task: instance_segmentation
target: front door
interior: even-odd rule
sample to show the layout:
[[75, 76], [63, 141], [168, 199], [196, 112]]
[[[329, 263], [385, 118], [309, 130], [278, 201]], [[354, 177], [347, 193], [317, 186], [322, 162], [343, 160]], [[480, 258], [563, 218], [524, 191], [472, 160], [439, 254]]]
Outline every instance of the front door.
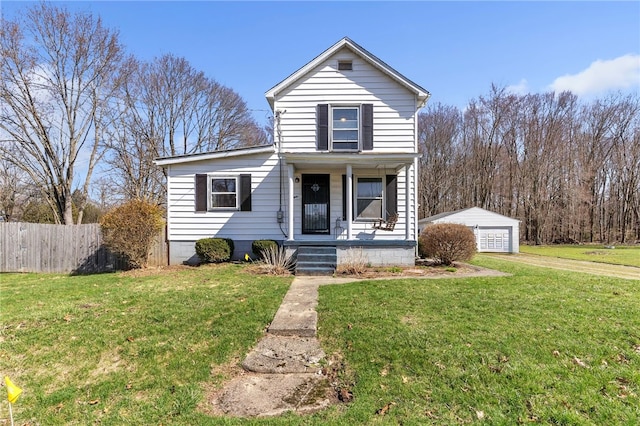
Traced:
[[329, 200], [330, 193], [329, 188], [330, 180], [330, 176], [325, 174], [302, 174], [302, 234], [330, 234], [329, 226], [330, 220], [329, 214], [330, 210]]

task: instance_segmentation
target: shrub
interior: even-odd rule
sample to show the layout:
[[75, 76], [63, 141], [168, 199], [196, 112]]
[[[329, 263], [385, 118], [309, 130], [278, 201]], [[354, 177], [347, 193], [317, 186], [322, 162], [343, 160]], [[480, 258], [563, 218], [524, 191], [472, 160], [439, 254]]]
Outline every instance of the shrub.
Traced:
[[296, 263], [295, 259], [290, 253], [289, 255], [284, 247], [279, 247], [277, 244], [268, 246], [263, 252], [264, 268], [266, 272], [275, 275], [286, 275], [290, 273], [295, 269]]
[[367, 271], [368, 262], [363, 252], [362, 248], [350, 248], [346, 250], [345, 255], [336, 269], [336, 272], [340, 274], [359, 275]]
[[200, 257], [201, 261], [208, 263], [217, 263], [229, 261], [233, 253], [234, 244], [232, 240], [227, 238], [203, 238], [195, 242], [195, 248], [196, 254]]
[[466, 226], [459, 224], [451, 224], [446, 223], [431, 225], [425, 228], [421, 234], [419, 240], [419, 253], [421, 257], [431, 258], [440, 264], [450, 265], [455, 261], [466, 261], [471, 259], [476, 251], [476, 241], [472, 230]]
[[221, 238], [228, 244], [230, 252], [230, 258], [232, 257], [235, 249], [234, 241], [230, 238]]
[[260, 259], [264, 259], [265, 255], [265, 251], [269, 248], [278, 248], [278, 243], [274, 240], [264, 239], [262, 240], [256, 240], [252, 242], [252, 251], [255, 256]]
[[114, 252], [123, 255], [128, 261], [130, 266], [136, 268], [146, 267], [150, 250], [154, 240], [162, 230], [164, 223], [162, 216], [164, 210], [159, 206], [143, 200], [132, 200], [110, 211], [102, 217], [100, 223], [105, 246]]

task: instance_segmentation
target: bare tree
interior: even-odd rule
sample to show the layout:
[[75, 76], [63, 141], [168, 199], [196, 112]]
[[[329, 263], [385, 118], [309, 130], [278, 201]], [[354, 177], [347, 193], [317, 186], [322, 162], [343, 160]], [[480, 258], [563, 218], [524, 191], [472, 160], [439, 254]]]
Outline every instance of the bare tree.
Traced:
[[577, 156], [580, 167], [580, 179], [583, 214], [587, 219], [583, 227], [588, 236], [588, 241], [604, 240], [603, 223], [599, 219], [599, 214], [608, 180], [606, 165], [615, 146], [615, 131], [620, 107], [618, 95], [611, 95], [583, 106], [581, 117], [582, 128], [579, 137]]
[[14, 221], [19, 220], [26, 201], [26, 197], [27, 185], [25, 181], [25, 176], [24, 172], [9, 162], [0, 159], [0, 221]]
[[450, 178], [451, 170], [455, 167], [458, 154], [462, 121], [462, 114], [457, 108], [440, 104], [432, 104], [423, 112], [418, 115], [419, 124], [418, 147], [420, 155], [420, 174], [419, 178], [420, 210], [421, 217], [425, 217], [449, 210], [455, 205], [456, 194], [458, 187], [455, 181]]
[[245, 146], [266, 144], [269, 140], [265, 131], [258, 126], [251, 116], [246, 104], [236, 92], [208, 78], [201, 72], [195, 70], [185, 59], [165, 54], [151, 63], [141, 63], [134, 59], [129, 59], [123, 68], [120, 101], [111, 111], [113, 124], [105, 143], [111, 155], [105, 160], [111, 167], [114, 186], [120, 188], [124, 199], [145, 199], [158, 202], [164, 199], [164, 178], [160, 169], [153, 164], [153, 160], [158, 157], [221, 150]]
[[[53, 210], [56, 222], [73, 224], [72, 196], [73, 186], [78, 183], [86, 201], [94, 167], [100, 158], [99, 142], [104, 126], [100, 119], [103, 109], [108, 108], [114, 92], [113, 76], [121, 57], [121, 48], [115, 32], [104, 27], [100, 19], [85, 13], [71, 14], [66, 10], [43, 2], [29, 10], [22, 21], [2, 21], [0, 27], [0, 152], [7, 160], [23, 170], [35, 184], [41, 186], [44, 197]], [[83, 212], [82, 202], [78, 209]]]
[[520, 189], [525, 229], [524, 229], [526, 239], [540, 245], [545, 239], [546, 230], [551, 227], [552, 213], [555, 203], [562, 195], [562, 165], [565, 160], [563, 147], [567, 144], [565, 126], [571, 124], [577, 100], [575, 96], [567, 92], [557, 95], [552, 92], [541, 94], [532, 94], [524, 97], [520, 124], [523, 144], [521, 155]]
[[420, 176], [419, 181], [420, 215], [425, 216], [472, 206], [480, 206], [522, 220], [521, 232], [525, 241], [537, 244], [556, 242], [617, 242], [640, 241], [640, 100], [637, 95], [624, 96], [614, 93], [592, 101], [580, 103], [575, 95], [567, 92], [515, 95], [492, 85], [489, 95], [471, 100], [463, 115], [455, 119], [457, 109], [441, 105], [430, 106], [419, 117]]
[[617, 240], [624, 244], [629, 236], [629, 230], [635, 229], [635, 234], [640, 236], [637, 229], [640, 225], [640, 212], [637, 207], [640, 202], [640, 99], [636, 96], [627, 96], [617, 101], [617, 116], [612, 131], [614, 146], [607, 166], [610, 184], [609, 188], [608, 201], [609, 210], [605, 216], [611, 220], [607, 235], [607, 241]]

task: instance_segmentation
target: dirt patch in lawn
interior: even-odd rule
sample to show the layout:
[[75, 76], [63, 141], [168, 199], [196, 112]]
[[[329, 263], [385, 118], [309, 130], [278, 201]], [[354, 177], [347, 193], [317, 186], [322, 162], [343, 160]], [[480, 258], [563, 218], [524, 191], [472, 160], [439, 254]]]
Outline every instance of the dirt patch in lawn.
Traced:
[[508, 274], [498, 271], [467, 264], [463, 263], [455, 263], [450, 266], [434, 266], [432, 262], [428, 260], [417, 260], [415, 266], [401, 267], [396, 266], [388, 267], [366, 267], [362, 273], [342, 273], [336, 272], [335, 277], [362, 279], [417, 278], [453, 278], [483, 276], [508, 276]]

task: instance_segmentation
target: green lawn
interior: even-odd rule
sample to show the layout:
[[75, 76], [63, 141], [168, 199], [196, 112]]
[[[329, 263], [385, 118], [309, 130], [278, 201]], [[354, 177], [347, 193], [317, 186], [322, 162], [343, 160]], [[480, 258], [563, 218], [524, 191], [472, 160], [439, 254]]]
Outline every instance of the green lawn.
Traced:
[[623, 265], [640, 267], [640, 246], [617, 246], [613, 249], [600, 245], [562, 245], [540, 246], [534, 246], [520, 245], [520, 252], [525, 253], [562, 258]]
[[[323, 424], [529, 424], [636, 424], [640, 423], [640, 291], [637, 282], [522, 266], [479, 255], [476, 263], [513, 273], [511, 277], [371, 281], [320, 287], [319, 337], [334, 366], [344, 363], [338, 379], [353, 391], [353, 403], [339, 405], [307, 417], [289, 415], [278, 418], [249, 420], [209, 417], [199, 411], [207, 389], [221, 385], [226, 376], [224, 365], [238, 363], [273, 317], [291, 279], [247, 275], [239, 265], [197, 268], [142, 277], [119, 274], [72, 277], [57, 275], [1, 275], [0, 370], [25, 391], [13, 409], [17, 424], [161, 424], [165, 425], [248, 424], [268, 425]], [[0, 409], [0, 418], [7, 418], [6, 403]]]
[[[513, 277], [428, 280], [394, 280], [321, 287], [319, 311], [321, 336], [325, 351], [340, 353], [349, 368], [346, 381], [353, 381], [354, 404], [335, 412], [336, 423], [359, 424], [385, 420], [395, 424], [455, 424], [480, 423], [512, 425], [539, 422], [546, 424], [640, 424], [640, 289], [638, 282], [507, 264], [499, 260], [479, 257], [475, 263], [512, 273]], [[384, 419], [374, 413], [390, 406]]]
[[[204, 383], [219, 384], [224, 377], [211, 373], [215, 367], [241, 358], [253, 346], [275, 314], [292, 278], [260, 277], [244, 273], [240, 265], [223, 265], [164, 272], [159, 275], [111, 274], [76, 276], [33, 274], [0, 274], [1, 322], [0, 373], [9, 375], [15, 384], [23, 388], [23, 394], [13, 408], [17, 424], [27, 423], [48, 425], [77, 424], [201, 424], [206, 417], [195, 409], [204, 398]], [[7, 418], [6, 406], [3, 402], [0, 418]]]

